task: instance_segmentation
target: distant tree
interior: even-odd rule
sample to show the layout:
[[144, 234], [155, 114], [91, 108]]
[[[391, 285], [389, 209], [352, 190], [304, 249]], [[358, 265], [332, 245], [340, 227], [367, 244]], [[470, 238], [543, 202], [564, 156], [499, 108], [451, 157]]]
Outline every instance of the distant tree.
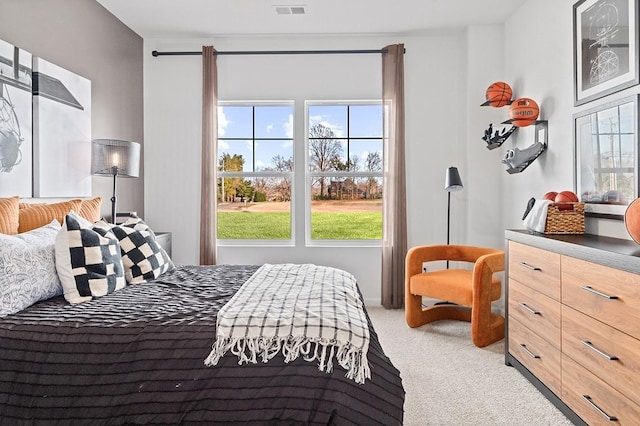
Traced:
[[[314, 171], [324, 172], [336, 170], [336, 166], [340, 165], [339, 160], [343, 150], [342, 145], [336, 138], [337, 137], [333, 130], [319, 123], [315, 123], [309, 130], [310, 147], [309, 158], [311, 170]], [[324, 197], [325, 193], [325, 177], [320, 177], [316, 180], [320, 185], [320, 198]]]
[[[365, 160], [365, 167], [367, 171], [372, 172], [378, 172], [382, 170], [382, 160], [381, 156], [379, 152], [375, 151], [376, 152], [369, 152]], [[378, 180], [374, 177], [368, 177], [366, 184], [366, 198], [374, 198], [373, 194], [374, 190], [378, 188]]]
[[[277, 199], [283, 201], [289, 201], [291, 196], [291, 180], [289, 176], [284, 176], [281, 178], [274, 178], [273, 190]], [[287, 159], [279, 155], [272, 158], [273, 168], [275, 171], [282, 172], [289, 172], [293, 171], [294, 165], [294, 161], [292, 155]]]
[[[238, 177], [232, 178], [227, 177], [221, 179], [222, 183], [220, 186], [220, 200], [233, 202], [237, 196], [247, 197], [250, 198], [253, 189], [250, 181]], [[242, 156], [243, 155], [235, 154], [231, 155], [227, 153], [223, 153], [219, 161], [218, 167], [220, 171], [242, 171], [245, 161]]]

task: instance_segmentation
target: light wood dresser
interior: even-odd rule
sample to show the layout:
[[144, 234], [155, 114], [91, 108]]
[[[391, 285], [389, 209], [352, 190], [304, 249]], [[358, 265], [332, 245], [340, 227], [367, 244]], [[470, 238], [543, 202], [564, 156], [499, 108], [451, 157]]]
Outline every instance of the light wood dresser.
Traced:
[[506, 323], [505, 362], [515, 367], [529, 380], [575, 424], [597, 424], [640, 425], [640, 246], [633, 241], [590, 235], [543, 235], [517, 230], [507, 230], [505, 234], [507, 255], [506, 282]]

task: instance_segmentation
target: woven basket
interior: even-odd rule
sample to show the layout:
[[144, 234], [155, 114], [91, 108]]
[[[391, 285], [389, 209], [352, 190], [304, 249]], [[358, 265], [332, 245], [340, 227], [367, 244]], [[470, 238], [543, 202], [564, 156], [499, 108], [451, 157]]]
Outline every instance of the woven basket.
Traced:
[[584, 206], [583, 202], [575, 203], [552, 203], [548, 205], [547, 217], [545, 227], [545, 234], [585, 234]]

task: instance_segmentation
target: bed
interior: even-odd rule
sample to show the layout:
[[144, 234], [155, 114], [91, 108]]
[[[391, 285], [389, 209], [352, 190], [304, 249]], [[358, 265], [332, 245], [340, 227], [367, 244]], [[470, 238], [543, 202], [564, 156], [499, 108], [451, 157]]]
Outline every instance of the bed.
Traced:
[[177, 266], [154, 280], [140, 285], [129, 285], [109, 295], [73, 305], [60, 296], [39, 302], [19, 312], [0, 318], [0, 424], [15, 425], [30, 424], [217, 424], [321, 424], [402, 425], [404, 393], [399, 372], [384, 353], [365, 309], [370, 336], [368, 359], [371, 375], [362, 385], [346, 377], [344, 369], [337, 367], [330, 373], [319, 371], [317, 363], [298, 358], [286, 364], [281, 353], [265, 363], [239, 365], [237, 357], [227, 352], [214, 367], [206, 367], [203, 361], [211, 351], [218, 313], [260, 266]]

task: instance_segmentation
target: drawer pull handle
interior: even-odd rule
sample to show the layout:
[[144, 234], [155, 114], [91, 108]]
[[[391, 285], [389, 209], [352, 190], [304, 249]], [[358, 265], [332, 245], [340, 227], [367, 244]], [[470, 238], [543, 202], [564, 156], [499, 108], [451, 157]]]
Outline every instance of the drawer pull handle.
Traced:
[[533, 353], [527, 348], [525, 344], [520, 344], [520, 345], [525, 352], [531, 357], [535, 359], [539, 359], [540, 357], [540, 356]]
[[608, 295], [604, 293], [598, 291], [587, 285], [585, 285], [581, 287], [582, 289], [598, 296], [603, 298], [610, 299], [618, 299], [618, 296], [612, 295]]
[[613, 416], [611, 416], [608, 414], [594, 403], [589, 395], [582, 395], [582, 398], [594, 409], [603, 417], [607, 420], [610, 421], [618, 421], [617, 417]]
[[600, 355], [608, 360], [617, 360], [620, 359], [616, 356], [612, 356], [595, 347], [590, 341], [584, 340], [582, 342], [585, 346], [594, 351]]
[[526, 310], [530, 313], [536, 315], [541, 315], [541, 312], [533, 309], [529, 307], [526, 303], [522, 302], [519, 303], [519, 304], [522, 308]]
[[526, 262], [520, 262], [520, 265], [528, 269], [536, 271], [541, 271], [541, 268], [527, 264]]

